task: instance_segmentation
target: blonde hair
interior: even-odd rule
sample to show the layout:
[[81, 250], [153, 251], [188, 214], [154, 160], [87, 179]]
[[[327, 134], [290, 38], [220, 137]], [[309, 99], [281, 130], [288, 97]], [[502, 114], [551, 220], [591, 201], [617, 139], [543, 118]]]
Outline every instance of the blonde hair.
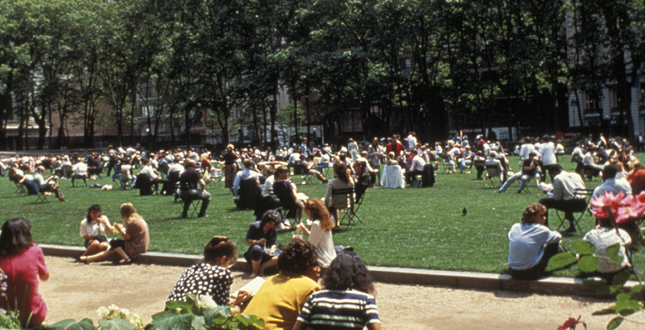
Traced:
[[123, 203], [120, 208], [120, 210], [121, 220], [126, 224], [130, 222], [135, 221], [141, 218], [141, 217], [136, 211], [132, 203]]

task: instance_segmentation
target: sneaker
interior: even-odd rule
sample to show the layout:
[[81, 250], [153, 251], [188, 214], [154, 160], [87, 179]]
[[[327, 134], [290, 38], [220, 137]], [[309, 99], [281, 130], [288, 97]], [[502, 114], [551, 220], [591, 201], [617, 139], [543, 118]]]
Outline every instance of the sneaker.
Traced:
[[59, 201], [63, 202], [67, 202], [68, 200], [64, 198], [59, 200]]

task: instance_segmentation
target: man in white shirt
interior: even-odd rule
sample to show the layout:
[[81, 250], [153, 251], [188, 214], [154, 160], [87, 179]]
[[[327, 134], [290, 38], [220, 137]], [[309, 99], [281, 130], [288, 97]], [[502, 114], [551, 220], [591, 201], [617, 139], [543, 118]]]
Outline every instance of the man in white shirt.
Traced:
[[417, 150], [415, 149], [414, 149], [410, 151], [413, 156], [413, 159], [411, 164], [408, 170], [407, 170], [405, 174], [406, 182], [411, 184], [412, 182], [413, 177], [416, 177], [416, 175], [421, 175], [423, 172], [423, 168], [426, 164], [426, 163], [422, 156], [421, 158], [418, 154]]
[[87, 173], [88, 167], [86, 163], [80, 158], [78, 158], [77, 162], [72, 168], [73, 173], [71, 177], [72, 188], [73, 187], [75, 186], [75, 179], [82, 179], [86, 187], [87, 187]]
[[241, 181], [244, 180], [253, 179], [260, 182], [260, 174], [252, 169], [254, 166], [253, 160], [248, 159], [244, 161], [244, 169], [237, 173], [233, 184], [233, 188], [234, 196], [238, 196], [238, 193], [241, 186]]
[[[563, 210], [565, 214], [564, 219], [568, 220], [570, 225], [566, 232], [575, 232], [573, 212], [586, 209], [586, 201], [583, 199], [575, 199], [575, 193], [576, 189], [585, 189], [586, 187], [584, 182], [579, 174], [564, 171], [560, 164], [555, 164], [549, 169], [550, 174], [553, 179], [553, 189], [549, 191], [545, 189], [542, 191], [549, 196], [538, 201], [549, 209]], [[548, 227], [548, 212], [546, 225]]]
[[[550, 168], [557, 164], [557, 159], [555, 153], [555, 146], [548, 135], [543, 135], [543, 142], [541, 146], [541, 150], [537, 151], [541, 153], [542, 168], [543, 172], [548, 172], [550, 173]], [[546, 173], [542, 178], [543, 183], [546, 179]], [[553, 176], [550, 177], [553, 183]]]
[[36, 173], [32, 181], [38, 187], [39, 191], [44, 192], [55, 192], [56, 196], [62, 203], [68, 201], [64, 197], [56, 180], [57, 180], [53, 174], [49, 179], [44, 179], [43, 175], [46, 169], [42, 166], [38, 166], [36, 169]]
[[461, 154], [460, 167], [459, 165], [460, 170], [460, 174], [463, 174], [463, 171], [466, 166], [470, 166], [472, 163], [472, 157], [473, 155], [471, 151], [469, 146], [466, 146], [465, 149], [464, 153]]

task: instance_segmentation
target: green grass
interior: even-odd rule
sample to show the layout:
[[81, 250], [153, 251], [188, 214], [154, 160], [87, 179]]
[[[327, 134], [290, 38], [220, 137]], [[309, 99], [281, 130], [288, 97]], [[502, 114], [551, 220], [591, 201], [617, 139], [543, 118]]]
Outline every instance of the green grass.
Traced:
[[[502, 272], [506, 267], [508, 252], [507, 233], [512, 224], [518, 222], [522, 211], [529, 204], [545, 196], [532, 182], [530, 186], [531, 193], [515, 194], [519, 180], [504, 194], [497, 194], [483, 181], [475, 180], [475, 174], [445, 174], [439, 170], [434, 188], [397, 190], [379, 188], [369, 189], [359, 213], [363, 223], [334, 233], [334, 242], [338, 245], [353, 245], [369, 265], [484, 272]], [[34, 237], [38, 242], [81, 246], [83, 241], [79, 234], [79, 223], [85, 217], [88, 205], [98, 202], [112, 223], [119, 220], [118, 207], [125, 202], [132, 202], [149, 225], [151, 240], [150, 250], [194, 254], [201, 254], [204, 244], [214, 235], [227, 235], [238, 244], [240, 256], [245, 251], [244, 238], [249, 225], [254, 219], [252, 210], [238, 211], [226, 189], [212, 185], [208, 189], [213, 196], [208, 210], [209, 218], [178, 219], [181, 209], [171, 196], [139, 196], [139, 190], [121, 190], [103, 191], [98, 189], [72, 188], [69, 180], [61, 180], [61, 186], [69, 203], [60, 203], [51, 195], [47, 204], [34, 204], [35, 196], [16, 197], [14, 184], [4, 178], [0, 183], [0, 206], [3, 218], [24, 217], [32, 221]], [[317, 181], [309, 185], [299, 185], [299, 191], [313, 198], [324, 196], [326, 186]], [[585, 232], [592, 228], [594, 219], [586, 214], [580, 224]], [[574, 240], [581, 239], [582, 233], [564, 239], [564, 246], [569, 248]], [[279, 234], [279, 243], [287, 243], [291, 238], [291, 231]], [[552, 229], [557, 226], [556, 212], [550, 211], [550, 222]], [[636, 254], [635, 259], [636, 265], [644, 265], [642, 254]], [[88, 183], [111, 184], [110, 177]], [[594, 182], [587, 182], [587, 187], [591, 189], [600, 183], [597, 177]], [[517, 158], [510, 158], [511, 167], [517, 169]], [[562, 163], [565, 169], [571, 169], [572, 165], [568, 160]], [[561, 275], [572, 275], [573, 271], [563, 271]], [[468, 209], [468, 215], [462, 216], [463, 207]], [[295, 176], [294, 182], [301, 182], [300, 176]]]

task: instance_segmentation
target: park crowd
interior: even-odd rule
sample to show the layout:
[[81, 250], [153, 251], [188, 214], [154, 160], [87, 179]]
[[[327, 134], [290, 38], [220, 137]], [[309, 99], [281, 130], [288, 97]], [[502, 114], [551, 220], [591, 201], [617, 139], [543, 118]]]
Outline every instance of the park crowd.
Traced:
[[[347, 144], [333, 148], [328, 144], [313, 147], [305, 140], [299, 145], [280, 147], [274, 154], [270, 148], [249, 147], [237, 149], [231, 144], [217, 157], [206, 151], [174, 149], [150, 152], [134, 148], [109, 148], [106, 154], [26, 156], [0, 160], [0, 175], [6, 175], [18, 186], [24, 186], [29, 194], [55, 193], [61, 201], [66, 201], [59, 184], [69, 178], [73, 187], [78, 179], [88, 188], [87, 181], [103, 175], [111, 176], [118, 189], [138, 188], [142, 195], [173, 195], [175, 200], [183, 203], [182, 217], [187, 217], [194, 201], [200, 203], [197, 217], [206, 217], [211, 195], [206, 189], [211, 181], [223, 181], [237, 207], [253, 209], [255, 221], [250, 225], [244, 242], [248, 247], [243, 257], [252, 267], [251, 278], [273, 273], [256, 292], [239, 291], [238, 296], [230, 297], [230, 287], [233, 280], [229, 268], [237, 261], [237, 245], [226, 236], [215, 236], [204, 246], [203, 261], [186, 269], [168, 296], [168, 301], [185, 300], [188, 293], [208, 295], [219, 305], [230, 305], [232, 309], [259, 316], [265, 320], [267, 329], [380, 329], [374, 291], [366, 266], [352, 247], [334, 246], [332, 230], [342, 224], [340, 210], [350, 215], [370, 187], [379, 186], [386, 188], [434, 187], [437, 170], [449, 174], [476, 172], [476, 179], [498, 181], [501, 187], [496, 192], [504, 193], [514, 181], [520, 181], [518, 193], [524, 191], [532, 180], [547, 195], [523, 211], [520, 222], [509, 230], [509, 273], [516, 279], [534, 279], [544, 276], [548, 258], [563, 250], [560, 243], [564, 234], [576, 231], [577, 221], [573, 214], [586, 212], [588, 200], [577, 194], [586, 190], [585, 181], [600, 175], [604, 182], [589, 194], [591, 198], [609, 193], [627, 195], [640, 193], [645, 187], [645, 170], [641, 168], [632, 148], [623, 140], [599, 138], [581, 140], [571, 152], [570, 161], [576, 163], [576, 170], [569, 174], [559, 165], [566, 151], [548, 135], [538, 139], [527, 137], [510, 152], [498, 141], [489, 141], [478, 135], [471, 143], [466, 136], [457, 135], [441, 142], [421, 144], [412, 131], [406, 138], [396, 135], [363, 143], [350, 139]], [[22, 323], [36, 325], [44, 321], [47, 309], [38, 292], [38, 280], [47, 280], [49, 275], [42, 251], [33, 241], [30, 222], [20, 217], [5, 221], [0, 238], [0, 264], [4, 281], [12, 283], [4, 294], [11, 299], [25, 297]], [[147, 223], [130, 202], [120, 207], [121, 223], [111, 224], [98, 203], [90, 205], [86, 218], [80, 223], [80, 236], [84, 239], [86, 250], [77, 260], [87, 264], [110, 259], [120, 264], [128, 264], [147, 251], [150, 240]], [[630, 268], [629, 249], [640, 237], [639, 227], [633, 223], [618, 229], [612, 221], [599, 218], [597, 226], [583, 237], [596, 246], [598, 254], [603, 254], [610, 245], [620, 243], [620, 263], [602, 262], [595, 274], [608, 280]], [[325, 197], [311, 198], [297, 191], [297, 183], [291, 182], [294, 175], [303, 178], [302, 184], [310, 184], [317, 180], [327, 185]], [[563, 233], [549, 229], [548, 209], [560, 210], [570, 225]], [[277, 230], [294, 225], [300, 233], [287, 245], [277, 244]], [[509, 153], [520, 156], [518, 172], [514, 173], [506, 157]], [[118, 234], [121, 239], [109, 239], [108, 233]], [[46, 180], [43, 175], [47, 169], [51, 174]], [[95, 184], [89, 186], [104, 189], [109, 188]], [[330, 170], [334, 178], [326, 179]]]

